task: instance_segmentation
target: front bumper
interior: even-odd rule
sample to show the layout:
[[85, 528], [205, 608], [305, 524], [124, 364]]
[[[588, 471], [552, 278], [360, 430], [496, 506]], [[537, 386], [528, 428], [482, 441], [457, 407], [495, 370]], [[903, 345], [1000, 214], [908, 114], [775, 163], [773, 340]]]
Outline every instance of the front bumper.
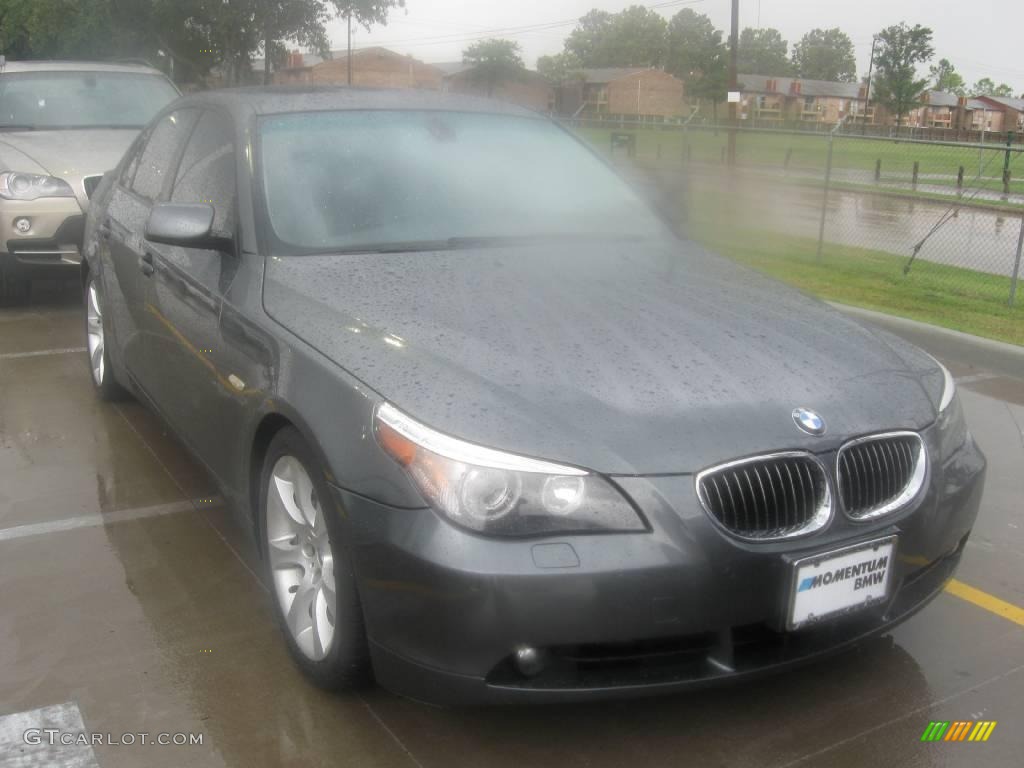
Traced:
[[[985, 460], [970, 438], [945, 464], [932, 466], [925, 492], [908, 508], [876, 523], [853, 523], [838, 515], [827, 528], [805, 539], [752, 545], [728, 538], [710, 523], [695, 497], [692, 476], [616, 478], [619, 485], [644, 509], [653, 530], [648, 533], [549, 537], [544, 539], [505, 541], [484, 538], [456, 529], [428, 510], [396, 510], [338, 489], [363, 605], [377, 679], [385, 687], [417, 699], [447, 703], [583, 700], [662, 693], [783, 669], [838, 650], [905, 620], [938, 594], [955, 569], [980, 506]], [[891, 534], [899, 536], [891, 597], [885, 604], [795, 632], [784, 631], [791, 558], [827, 552], [849, 544]], [[512, 662], [514, 650], [523, 645], [544, 650], [547, 661], [544, 671], [532, 678], [520, 674]]]
[[[76, 274], [81, 264], [81, 247], [85, 218], [77, 198], [42, 198], [34, 201], [0, 201], [0, 271], [13, 277], [30, 278], [64, 277]], [[21, 219], [27, 219], [32, 227], [26, 232], [19, 232], [14, 223]]]

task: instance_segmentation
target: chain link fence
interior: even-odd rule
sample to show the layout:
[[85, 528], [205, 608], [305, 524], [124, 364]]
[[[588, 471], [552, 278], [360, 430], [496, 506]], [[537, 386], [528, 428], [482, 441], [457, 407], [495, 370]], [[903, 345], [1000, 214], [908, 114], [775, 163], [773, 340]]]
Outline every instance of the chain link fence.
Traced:
[[657, 127], [576, 121], [570, 127], [619, 165], [637, 169], [664, 189], [672, 190], [677, 201], [675, 212], [693, 238], [825, 297], [926, 318], [939, 313], [938, 321], [959, 328], [955, 313], [990, 314], [992, 329], [967, 322], [964, 329], [1024, 344], [1024, 292], [1021, 257], [1024, 240], [1024, 147], [1011, 135], [988, 134], [975, 143], [862, 135], [861, 126], [840, 126], [828, 132], [737, 129], [734, 133], [735, 161], [730, 163], [730, 130], [720, 127], [678, 124]]

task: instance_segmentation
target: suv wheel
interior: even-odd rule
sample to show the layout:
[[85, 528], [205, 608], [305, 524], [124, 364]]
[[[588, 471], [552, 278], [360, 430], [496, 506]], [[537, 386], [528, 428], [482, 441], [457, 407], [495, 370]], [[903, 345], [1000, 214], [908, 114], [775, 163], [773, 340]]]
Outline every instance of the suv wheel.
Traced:
[[370, 668], [363, 616], [351, 563], [341, 543], [340, 525], [331, 512], [331, 498], [322, 470], [296, 429], [286, 427], [275, 436], [269, 447], [262, 471], [260, 505], [260, 525], [267, 581], [274, 597], [275, 611], [290, 652], [298, 666], [317, 686], [334, 690], [350, 689], [368, 680]]

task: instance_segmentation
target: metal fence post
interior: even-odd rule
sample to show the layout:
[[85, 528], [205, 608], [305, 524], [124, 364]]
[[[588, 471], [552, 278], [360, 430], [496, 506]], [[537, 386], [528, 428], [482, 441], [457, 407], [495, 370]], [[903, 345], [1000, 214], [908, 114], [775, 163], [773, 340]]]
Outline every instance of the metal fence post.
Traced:
[[836, 134], [842, 127], [848, 115], [843, 117], [829, 133], [827, 159], [826, 163], [824, 187], [823, 193], [816, 255], [816, 259], [820, 262], [822, 257], [825, 223], [827, 212], [827, 206], [833, 160], [834, 138]]
[[828, 197], [833, 159], [833, 146], [834, 136], [830, 131], [828, 142], [828, 147], [822, 203], [820, 216], [818, 238], [816, 254], [816, 258], [819, 262], [822, 257], [825, 225], [827, 210]]
[[1011, 283], [1008, 304], [1010, 308], [1014, 307], [1016, 291], [1020, 273], [1022, 254], [1024, 250], [1024, 216], [1021, 217], [1021, 228], [1016, 251], [1015, 264]]

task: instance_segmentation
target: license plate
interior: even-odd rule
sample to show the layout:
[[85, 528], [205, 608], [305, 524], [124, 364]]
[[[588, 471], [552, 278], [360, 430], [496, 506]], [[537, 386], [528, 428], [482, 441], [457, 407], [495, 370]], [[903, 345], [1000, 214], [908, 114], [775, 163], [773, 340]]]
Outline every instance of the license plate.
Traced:
[[798, 560], [793, 563], [793, 578], [789, 605], [788, 628], [795, 629], [835, 616], [864, 608], [883, 601], [888, 597], [897, 537], [893, 536]]

